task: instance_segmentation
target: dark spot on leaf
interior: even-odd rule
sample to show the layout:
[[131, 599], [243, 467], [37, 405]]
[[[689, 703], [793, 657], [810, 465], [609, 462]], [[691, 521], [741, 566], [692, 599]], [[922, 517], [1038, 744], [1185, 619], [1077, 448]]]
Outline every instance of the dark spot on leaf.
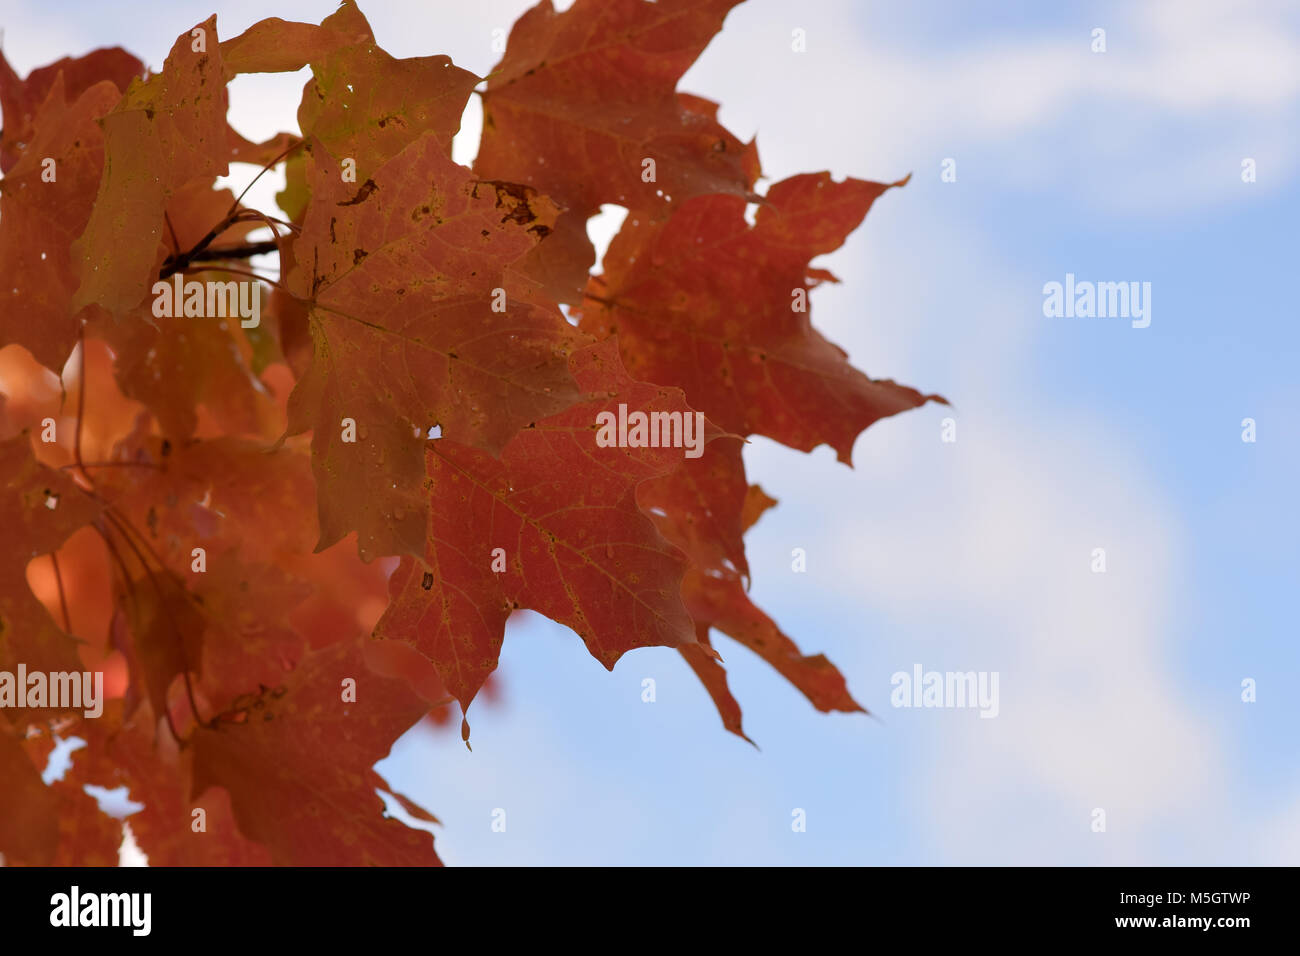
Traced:
[[431, 589], [433, 582], [433, 576], [431, 572], [424, 572], [421, 584], [423, 589], [427, 591]]
[[511, 221], [524, 227], [536, 222], [537, 214], [530, 204], [537, 194], [535, 190], [521, 184], [498, 181], [485, 180], [475, 184], [472, 192], [473, 198], [478, 198], [479, 194], [478, 190], [479, 186], [490, 186], [495, 190], [496, 208], [504, 211], [501, 222]]
[[368, 254], [364, 249], [358, 248], [354, 250], [354, 266], [360, 264]]
[[350, 200], [338, 203], [339, 206], [350, 206], [357, 205], [365, 201], [378, 188], [372, 179], [368, 179], [360, 188], [354, 197]]

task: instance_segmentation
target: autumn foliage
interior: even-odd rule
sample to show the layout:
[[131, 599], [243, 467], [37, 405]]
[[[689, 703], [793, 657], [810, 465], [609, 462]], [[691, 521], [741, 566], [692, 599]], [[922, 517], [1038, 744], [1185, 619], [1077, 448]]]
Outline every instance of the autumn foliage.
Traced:
[[[115, 864], [123, 829], [83, 787], [125, 788], [143, 806], [128, 823], [151, 864], [437, 864], [431, 836], [386, 814], [374, 765], [413, 724], [467, 710], [495, 669], [510, 615], [529, 608], [571, 628], [607, 669], [635, 647], [676, 647], [698, 675], [729, 731], [744, 733], [712, 635], [718, 631], [765, 659], [822, 711], [860, 711], [832, 663], [804, 653], [750, 600], [743, 534], [774, 501], [748, 480], [741, 455], [745, 437], [759, 434], [803, 452], [828, 443], [844, 463], [864, 427], [934, 397], [860, 372], [809, 324], [806, 291], [835, 277], [809, 262], [839, 247], [889, 185], [810, 173], [761, 187], [758, 151], [719, 125], [715, 104], [675, 88], [737, 0], [579, 0], [563, 14], [543, 0], [514, 25], [503, 59], [485, 80], [438, 56], [396, 60], [383, 51], [351, 2], [317, 25], [270, 19], [223, 40], [215, 16], [181, 34], [158, 74], [119, 48], [61, 60], [21, 78], [0, 58], [0, 640], [0, 672], [103, 672], [108, 700], [98, 718], [53, 700], [0, 710], [0, 850], [8, 864]], [[294, 72], [310, 66], [294, 134], [250, 143], [228, 126], [226, 84], [239, 73]], [[620, 409], [707, 416], [704, 454], [688, 458], [681, 447], [611, 447], [598, 441], [597, 416]], [[256, 326], [233, 313], [158, 308], [160, 284], [248, 282], [259, 295]], [[213, 182], [234, 175], [282, 165], [287, 183], [276, 210], [256, 210]], [[452, 162], [451, 144], [470, 96], [482, 97], [483, 136], [473, 169]], [[629, 210], [597, 274], [585, 225], [604, 203]], [[46, 785], [40, 776], [57, 735], [85, 740], [66, 775]], [[392, 798], [417, 819], [434, 819], [401, 795]]]

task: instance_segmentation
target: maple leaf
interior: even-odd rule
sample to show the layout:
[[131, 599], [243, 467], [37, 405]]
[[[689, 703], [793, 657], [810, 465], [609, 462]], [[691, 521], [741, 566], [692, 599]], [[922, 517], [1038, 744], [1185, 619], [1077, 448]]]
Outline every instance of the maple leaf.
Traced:
[[[263, 866], [272, 863], [266, 848], [240, 834], [225, 789], [214, 786], [190, 797], [192, 751], [182, 749], [167, 732], [160, 733], [147, 703], [127, 718], [120, 701], [109, 701], [102, 719], [78, 718], [62, 731], [64, 738], [77, 737], [86, 744], [72, 753], [72, 764], [55, 786], [82, 792], [87, 785], [113, 790], [125, 787], [130, 797], [143, 805], [126, 818], [136, 843], [152, 866]], [[103, 827], [112, 835], [110, 865], [116, 865], [122, 835], [120, 822], [103, 815], [92, 816], [95, 801], [81, 793], [92, 807], [82, 807], [83, 827]], [[63, 853], [83, 842], [62, 837], [57, 851]], [[201, 810], [202, 828], [195, 828], [196, 810]], [[76, 865], [97, 865], [84, 861]]]
[[[208, 317], [200, 320], [181, 314], [155, 316], [150, 304], [128, 311], [127, 320], [119, 321], [102, 312], [93, 313], [85, 331], [109, 344], [115, 356], [114, 374], [123, 393], [149, 407], [166, 435], [173, 439], [188, 439], [198, 427], [202, 408], [226, 434], [250, 433], [270, 438], [282, 431], [281, 415], [275, 401], [257, 374], [253, 330], [245, 330], [237, 319]], [[235, 196], [229, 189], [213, 190], [207, 182], [192, 182], [177, 189], [166, 201], [167, 260], [199, 281], [209, 280], [223, 283], [241, 278], [216, 266], [202, 273], [199, 265], [180, 262], [194, 249], [206, 249], [202, 256], [220, 259], [224, 250], [240, 246], [262, 223], [251, 217], [214, 230], [214, 223], [226, 223], [229, 210], [235, 207]], [[254, 287], [251, 294], [264, 300], [260, 288]], [[273, 317], [266, 317], [265, 326], [275, 325]]]
[[[844, 677], [824, 655], [807, 656], [749, 599], [744, 582], [749, 574], [742, 536], [774, 501], [758, 487], [747, 485], [739, 444], [714, 441], [699, 459], [687, 460], [668, 474], [641, 484], [637, 500], [666, 538], [684, 552], [692, 564], [681, 585], [682, 598], [700, 634], [707, 635], [710, 628], [718, 629], [763, 658], [822, 711], [860, 711], [864, 709], [849, 695]], [[726, 729], [749, 741], [742, 729], [740, 707], [727, 688], [725, 667], [699, 647], [687, 647], [680, 650], [714, 700]]]
[[[25, 345], [39, 361], [53, 369], [61, 369], [77, 340], [78, 330], [70, 305], [78, 282], [69, 248], [88, 222], [98, 187], [103, 159], [103, 138], [96, 121], [115, 105], [121, 95], [112, 82], [95, 83], [70, 101], [63, 71], [56, 73], [46, 96], [29, 117], [29, 141], [0, 181], [0, 299], [4, 304], [0, 319], [0, 341]], [[5, 104], [6, 130], [17, 106]]]
[[[199, 424], [201, 405], [225, 434], [275, 435], [282, 421], [270, 394], [254, 371], [254, 349], [235, 321], [219, 323], [215, 319], [201, 322], [182, 316], [156, 318], [153, 326], [141, 318], [118, 325], [109, 320], [92, 323], [91, 331], [111, 346], [119, 358], [114, 371], [123, 393], [145, 404], [156, 415], [163, 433], [174, 440], [191, 438]], [[217, 272], [215, 281], [224, 281], [238, 277]]]
[[750, 485], [746, 490], [745, 499], [742, 505], [741, 514], [742, 529], [747, 530], [755, 524], [762, 514], [772, 507], [776, 506], [778, 502], [767, 494], [759, 485]]
[[[102, 121], [106, 154], [105, 173], [87, 228], [73, 248], [81, 282], [73, 302], [74, 312], [93, 302], [118, 318], [144, 299], [164, 254], [160, 251], [167, 202], [174, 193], [194, 181], [227, 174], [230, 157], [252, 162], [262, 158], [267, 148], [252, 149], [226, 126], [226, 84], [238, 71], [261, 72], [299, 69], [307, 55], [321, 55], [370, 31], [350, 21], [350, 5], [320, 26], [263, 21], [229, 43], [218, 43], [215, 14], [177, 39], [160, 73], [132, 84], [119, 103]], [[288, 46], [273, 44], [274, 36], [287, 28], [296, 42]], [[129, 231], [135, 241], [124, 246], [119, 237]], [[236, 57], [229, 65], [222, 60], [227, 50]]]
[[[378, 777], [369, 768], [386, 755], [393, 740], [424, 716], [429, 706], [400, 680], [374, 674], [364, 661], [363, 644], [352, 640], [308, 653], [288, 678], [282, 690], [258, 699], [214, 729], [202, 728], [194, 736], [194, 787], [196, 794], [215, 784], [228, 790], [240, 832], [266, 846], [277, 865], [437, 865], [430, 836], [383, 815], [383, 802], [374, 792]], [[348, 680], [354, 682], [355, 698], [351, 703], [341, 689]]]
[[709, 636], [710, 624], [697, 624], [697, 644], [682, 647], [678, 650], [704, 685], [721, 717], [725, 729], [755, 746], [754, 741], [744, 733], [741, 707], [729, 689], [727, 681], [727, 673], [716, 653], [710, 653], [712, 646]]
[[354, 3], [345, 2], [319, 25], [285, 20], [275, 17], [267, 18], [252, 25], [244, 33], [221, 43], [221, 53], [228, 79], [240, 73], [295, 72], [314, 60], [340, 48], [362, 43], [373, 44], [374, 38], [370, 26]]
[[579, 327], [599, 337], [617, 333], [627, 369], [641, 379], [679, 385], [693, 404], [724, 429], [740, 434], [761, 434], [804, 452], [827, 442], [847, 464], [857, 435], [876, 420], [939, 398], [887, 380], [872, 380], [849, 365], [846, 354], [811, 327], [806, 308], [798, 309], [810, 289], [834, 276], [808, 265], [813, 257], [836, 250], [889, 185], [849, 179], [839, 184], [825, 173], [800, 175], [771, 186], [751, 228], [744, 218], [745, 200], [729, 196], [707, 196], [688, 201], [666, 222], [627, 218], [604, 258], [604, 275], [591, 281]]
[[347, 5], [322, 24], [322, 29], [336, 19], [349, 23], [350, 32], [365, 34], [356, 43], [320, 50], [311, 57], [313, 79], [306, 85], [297, 117], [304, 136], [319, 140], [331, 155], [354, 159], [362, 181], [428, 131], [437, 136], [449, 157], [452, 136], [458, 131], [467, 100], [480, 78], [453, 65], [449, 57], [437, 56], [397, 59], [379, 48], [359, 12]]
[[232, 436], [175, 444], [150, 432], [148, 415], [137, 420], [135, 430], [116, 444], [112, 460], [127, 466], [100, 474], [98, 488], [112, 499], [116, 509], [136, 527], [146, 529], [161, 563], [178, 575], [190, 574], [193, 548], [200, 545], [212, 553], [237, 550], [247, 561], [270, 564], [308, 549], [315, 539], [309, 462], [298, 450], [286, 447], [270, 450], [256, 442]]
[[[113, 646], [124, 655], [138, 687], [143, 690], [154, 713], [170, 714], [169, 690], [175, 678], [199, 670], [207, 619], [182, 580], [171, 572], [146, 569], [137, 577], [119, 579], [116, 601], [119, 610], [112, 629]], [[127, 699], [133, 706], [136, 702], [133, 695]]]
[[[45, 785], [44, 804], [55, 812], [56, 825], [52, 831], [42, 830], [41, 865], [99, 867], [118, 865], [122, 833], [121, 822], [105, 813], [98, 800], [84, 787], [88, 781], [65, 765], [54, 772], [50, 761], [59, 738], [66, 741], [79, 734], [95, 740], [94, 723], [78, 714], [62, 715], [58, 721], [36, 731], [29, 727], [25, 739], [20, 743], [32, 768], [44, 767], [45, 771], [39, 778]], [[79, 772], [93, 761], [84, 758], [89, 751], [79, 748], [74, 768]], [[37, 862], [29, 857], [25, 862]]]
[[290, 621], [293, 611], [310, 597], [314, 590], [310, 582], [273, 565], [244, 562], [237, 553], [212, 555], [211, 568], [194, 588], [210, 624], [203, 637], [201, 679], [196, 694], [215, 709], [226, 709], [239, 696], [279, 684], [302, 656], [307, 642]]
[[0, 777], [5, 783], [0, 789], [0, 849], [7, 865], [72, 866], [112, 866], [117, 864], [121, 833], [121, 824], [102, 813], [96, 799], [87, 793], [77, 781], [64, 778], [45, 781], [37, 768], [47, 764], [51, 747], [48, 738], [22, 738], [6, 724], [0, 722]]
[[651, 517], [663, 534], [689, 556], [696, 566], [708, 572], [736, 574], [748, 579], [749, 572], [742, 536], [747, 526], [743, 512], [748, 491], [740, 441], [710, 443], [700, 458], [684, 460], [670, 473], [642, 484], [638, 489], [638, 504]]
[[[66, 475], [37, 462], [32, 454], [29, 436], [22, 434], [0, 443], [0, 527], [5, 528], [5, 547], [0, 550], [0, 670], [14, 673], [21, 662], [33, 671], [74, 671], [80, 669], [75, 641], [61, 630], [31, 592], [25, 578], [29, 561], [55, 551], [74, 531], [96, 520], [100, 507]], [[9, 718], [11, 710], [0, 711]]]
[[[214, 15], [194, 28], [206, 38], [204, 50], [196, 50], [190, 31], [178, 37], [160, 73], [132, 83], [119, 104], [100, 122], [104, 133], [105, 171], [86, 230], [73, 246], [73, 257], [79, 261], [80, 284], [71, 306], [74, 312], [93, 302], [118, 317], [141, 302], [154, 281], [163, 255], [161, 247], [166, 201], [175, 191], [196, 179], [226, 175], [226, 97]], [[132, 242], [121, 243], [122, 235], [131, 235]]]
[[35, 127], [43, 124], [36, 117], [52, 89], [61, 84], [64, 96], [70, 101], [77, 101], [86, 92], [102, 82], [110, 82], [121, 93], [125, 92], [131, 81], [144, 73], [144, 66], [140, 60], [119, 47], [98, 49], [78, 58], [66, 57], [31, 72], [25, 80], [19, 79], [5, 57], [0, 52], [0, 108], [3, 112], [4, 126], [0, 134], [0, 170], [7, 174], [32, 141]]
[[[0, 549], [0, 669], [13, 679], [21, 665], [29, 674], [82, 671], [76, 640], [57, 626], [27, 585], [25, 573], [29, 560], [53, 554], [74, 531], [96, 520], [101, 508], [66, 475], [35, 461], [28, 436], [22, 434], [0, 443], [0, 528], [4, 528], [6, 548]], [[22, 730], [27, 722], [54, 717], [66, 702], [50, 700], [47, 708], [0, 709], [0, 780], [0, 851], [15, 862], [43, 865], [103, 865], [115, 861], [120, 834], [98, 811], [96, 802], [79, 789], [57, 783], [48, 788], [23, 744]], [[19, 685], [18, 694], [26, 694], [27, 688]]]
[[696, 622], [722, 631], [760, 656], [801, 692], [820, 711], [856, 712], [865, 710], [848, 693], [845, 678], [824, 655], [804, 655], [793, 641], [764, 613], [752, 603], [738, 580], [717, 578], [701, 574], [693, 569], [685, 578], [682, 589], [683, 598], [689, 611]]
[[122, 833], [121, 822], [104, 813], [97, 799], [72, 781], [56, 779], [47, 788], [46, 801], [55, 807], [58, 826], [57, 844], [48, 864], [55, 867], [109, 867], [118, 865]]
[[[132, 669], [133, 684], [147, 695], [154, 714], [168, 713], [168, 691], [177, 675], [202, 675], [195, 692], [208, 712], [225, 707], [233, 698], [277, 683], [301, 655], [304, 639], [287, 618], [313, 594], [310, 569], [279, 567], [287, 558], [310, 550], [315, 534], [308, 461], [301, 452], [284, 447], [271, 452], [253, 442], [231, 438], [190, 442], [174, 450], [169, 442], [146, 433], [147, 417], [115, 449], [115, 459], [127, 465], [100, 479], [100, 492], [111, 497], [121, 526], [143, 529], [132, 538], [122, 534], [120, 549], [132, 576], [119, 576], [120, 606], [124, 608], [115, 636]], [[199, 551], [203, 561], [199, 574], [193, 569]]]
[[45, 785], [14, 732], [6, 723], [0, 723], [0, 779], [4, 779], [4, 786], [0, 788], [0, 851], [9, 859], [41, 865], [49, 865], [58, 842], [58, 805], [49, 799]]
[[[319, 142], [313, 143], [312, 200], [293, 250], [298, 265], [290, 287], [310, 302], [314, 358], [290, 400], [290, 433], [313, 427], [313, 463], [319, 491], [322, 548], [356, 528], [362, 556], [421, 552], [427, 512], [422, 463], [424, 436], [437, 424], [443, 436], [498, 452], [519, 427], [565, 406], [578, 395], [567, 368], [567, 353], [583, 340], [557, 311], [507, 297], [505, 267], [525, 254], [553, 220], [554, 208], [523, 189], [481, 182], [450, 159], [436, 133], [427, 130], [359, 186], [343, 182], [339, 168]], [[357, 441], [344, 441], [343, 419], [355, 422]]]
[[521, 431], [497, 458], [446, 439], [431, 443], [426, 457], [431, 503], [427, 546], [420, 561], [405, 558], [392, 578], [393, 601], [376, 629], [376, 637], [410, 641], [435, 664], [444, 684], [465, 710], [496, 665], [508, 616], [518, 608], [531, 608], [573, 629], [607, 670], [632, 647], [694, 643], [695, 636], [678, 594], [686, 564], [638, 508], [635, 494], [640, 483], [670, 471], [682, 458], [681, 448], [607, 448], [597, 444], [597, 416], [624, 406], [651, 412], [692, 415], [677, 390], [635, 382], [623, 370], [613, 342], [590, 346], [572, 356], [573, 374], [590, 399]]
[[725, 14], [741, 0], [580, 0], [558, 15], [549, 0], [542, 0], [515, 23], [502, 62], [491, 72], [483, 100], [483, 133], [474, 169], [480, 176], [528, 184], [564, 206], [555, 236], [539, 247], [530, 267], [546, 279], [550, 293], [563, 301], [577, 302], [594, 256], [584, 224], [605, 203], [615, 203], [651, 217], [666, 214], [670, 204], [696, 195], [726, 193], [747, 197], [759, 172], [756, 149], [739, 141], [716, 122], [716, 104], [676, 92], [677, 82], [720, 28]]

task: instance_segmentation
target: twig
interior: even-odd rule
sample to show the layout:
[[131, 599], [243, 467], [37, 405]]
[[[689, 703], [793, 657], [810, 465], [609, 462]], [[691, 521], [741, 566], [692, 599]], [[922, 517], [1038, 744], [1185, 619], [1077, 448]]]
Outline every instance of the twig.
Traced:
[[57, 586], [62, 615], [64, 620], [64, 629], [66, 633], [71, 634], [72, 632], [69, 611], [63, 582], [56, 552], [50, 552], [50, 556], [52, 563]]

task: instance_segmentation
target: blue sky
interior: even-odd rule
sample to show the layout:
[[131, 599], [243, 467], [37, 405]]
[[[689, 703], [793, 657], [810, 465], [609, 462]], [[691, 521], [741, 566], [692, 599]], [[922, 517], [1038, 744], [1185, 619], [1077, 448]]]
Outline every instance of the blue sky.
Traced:
[[[912, 183], [883, 197], [848, 245], [822, 262], [844, 281], [813, 293], [812, 321], [869, 373], [947, 395], [955, 409], [932, 406], [877, 424], [859, 439], [850, 471], [825, 448], [804, 456], [758, 438], [746, 452], [751, 477], [781, 502], [748, 536], [754, 597], [808, 653], [824, 652], [841, 667], [855, 696], [878, 716], [819, 714], [766, 666], [723, 637], [718, 641], [757, 750], [724, 732], [702, 687], [671, 650], [633, 651], [607, 674], [568, 631], [530, 614], [511, 624], [501, 661], [502, 702], [471, 707], [473, 753], [450, 734], [409, 733], [380, 768], [396, 786], [440, 816], [438, 851], [452, 864], [1300, 863], [1300, 661], [1293, 613], [1300, 558], [1297, 503], [1300, 333], [1294, 287], [1300, 197], [1300, 11], [1292, 4], [1169, 3], [1056, 5], [751, 1], [737, 9], [681, 87], [722, 102], [722, 122], [757, 141], [770, 180], [808, 170], [890, 181], [911, 171]], [[213, 11], [209, 5], [175, 2], [158, 21], [126, 21], [96, 3], [80, 14], [7, 0], [5, 52], [22, 71], [73, 51], [121, 42], [157, 68], [175, 36]], [[490, 30], [508, 26], [526, 3], [362, 4], [382, 44], [397, 56], [443, 53], [480, 74], [491, 67]], [[890, 675], [919, 663], [927, 670], [999, 672], [1001, 713], [890, 707]], [[1042, 286], [1070, 272], [1082, 279], [1152, 283], [1152, 323], [1044, 317]], [[233, 84], [231, 121], [248, 136], [268, 136], [295, 112], [302, 77], [252, 78]], [[222, 4], [217, 27], [226, 36], [265, 15], [320, 20], [331, 3]], [[472, 105], [457, 158], [470, 158], [479, 122]], [[808, 573], [790, 571], [791, 548], [807, 549]], [[613, 211], [591, 226], [605, 242], [619, 216]], [[807, 30], [808, 53], [790, 51], [792, 29]], [[945, 416], [957, 420], [957, 442], [939, 441]], [[656, 678], [657, 702], [641, 702], [642, 678]], [[940, 182], [943, 159], [956, 159], [957, 182]], [[1106, 548], [1106, 574], [1089, 569], [1095, 547]], [[1244, 157], [1256, 159], [1257, 182], [1240, 181]], [[1240, 441], [1244, 417], [1256, 419], [1257, 442]], [[1257, 681], [1257, 702], [1241, 702], [1242, 679]], [[1106, 29], [1107, 52], [1090, 51], [1095, 27]], [[807, 832], [791, 831], [793, 809], [807, 811]], [[506, 810], [506, 832], [491, 830], [493, 809]], [[1091, 828], [1095, 808], [1106, 810], [1106, 832]]]

